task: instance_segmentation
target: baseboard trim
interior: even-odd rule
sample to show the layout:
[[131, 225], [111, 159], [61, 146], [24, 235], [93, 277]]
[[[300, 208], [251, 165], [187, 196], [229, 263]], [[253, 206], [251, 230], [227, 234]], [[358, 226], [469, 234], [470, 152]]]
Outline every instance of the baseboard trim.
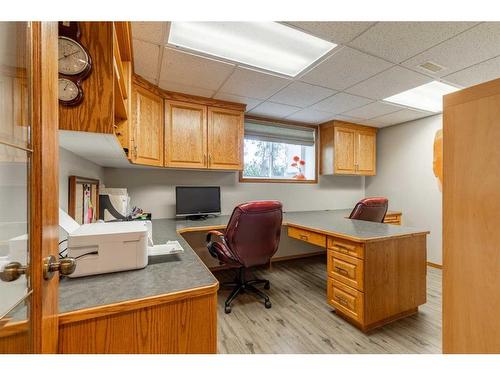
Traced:
[[444, 267], [441, 265], [436, 263], [428, 262], [427, 261], [427, 265], [430, 267], [437, 268], [437, 269], [441, 269]]

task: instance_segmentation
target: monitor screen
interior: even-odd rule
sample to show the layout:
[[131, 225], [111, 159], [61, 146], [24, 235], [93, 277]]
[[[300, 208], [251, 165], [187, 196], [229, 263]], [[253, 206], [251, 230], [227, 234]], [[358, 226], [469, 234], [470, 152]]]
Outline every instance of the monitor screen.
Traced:
[[220, 204], [220, 187], [216, 186], [211, 187], [187, 186], [176, 186], [176, 215], [179, 216], [202, 215], [207, 214], [215, 214], [220, 213], [221, 209]]

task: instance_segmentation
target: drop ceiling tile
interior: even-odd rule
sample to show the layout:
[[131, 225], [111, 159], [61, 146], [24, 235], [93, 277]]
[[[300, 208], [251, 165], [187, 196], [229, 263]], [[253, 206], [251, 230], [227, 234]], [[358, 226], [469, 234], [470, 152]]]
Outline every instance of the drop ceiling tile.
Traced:
[[445, 76], [483, 61], [500, 55], [500, 22], [485, 22], [474, 27], [404, 62], [403, 65], [413, 69], [416, 69], [431, 74], [417, 66], [430, 60], [446, 68], [432, 75], [438, 77]]
[[159, 45], [164, 45], [166, 42], [166, 36], [167, 22], [131, 22], [132, 30], [132, 38], [141, 40], [145, 41]]
[[286, 117], [287, 120], [302, 122], [313, 124], [317, 124], [325, 122], [329, 120], [333, 117], [333, 114], [325, 112], [319, 111], [314, 110], [309, 108], [305, 108]]
[[308, 33], [323, 39], [331, 41], [337, 44], [345, 44], [353, 39], [369, 28], [371, 26], [375, 24], [374, 22], [283, 22], [286, 24], [302, 30]]
[[290, 115], [295, 112], [299, 111], [300, 109], [299, 107], [291, 106], [267, 101], [262, 103], [250, 111], [249, 114], [259, 116], [263, 116], [273, 118], [283, 118]]
[[262, 103], [262, 101], [250, 98], [238, 96], [236, 95], [217, 93], [214, 97], [214, 99], [217, 99], [232, 102], [246, 104], [247, 106], [245, 111], [249, 111], [261, 103]]
[[350, 116], [343, 115], [339, 114], [335, 114], [333, 118], [336, 120], [339, 120], [354, 123], [360, 124], [364, 121], [362, 118]]
[[362, 82], [346, 90], [346, 92], [357, 95], [374, 99], [383, 99], [393, 95], [424, 84], [433, 80], [432, 78], [399, 66], [395, 66]]
[[163, 53], [160, 75], [160, 81], [166, 81], [178, 83], [184, 85], [197, 87], [212, 90], [217, 90], [230, 75], [234, 69], [235, 65], [195, 55], [171, 48], [164, 48]]
[[445, 80], [451, 83], [459, 85], [464, 87], [468, 87], [495, 79], [500, 77], [500, 55], [498, 57], [491, 59], [444, 77]]
[[363, 119], [369, 119], [387, 114], [401, 110], [402, 107], [380, 102], [375, 102], [369, 104], [344, 113], [342, 114], [347, 116], [360, 118]]
[[220, 93], [229, 94], [265, 100], [274, 94], [290, 82], [290, 80], [285, 78], [272, 75], [241, 67], [237, 67], [233, 73], [219, 90]]
[[387, 69], [393, 65], [381, 59], [366, 54], [347, 47], [344, 47], [327, 59], [301, 77], [301, 81], [341, 91], [382, 71]]
[[163, 81], [159, 80], [159, 87], [165, 90], [182, 93], [209, 98], [210, 98], [215, 94], [215, 90], [212, 90], [193, 86], [185, 85], [175, 82]]
[[336, 93], [336, 91], [329, 89], [300, 82], [293, 82], [271, 97], [269, 100], [278, 103], [302, 107], [306, 107]]
[[328, 112], [334, 114], [342, 113], [355, 108], [360, 107], [372, 102], [372, 100], [365, 98], [345, 93], [339, 93], [317, 103], [311, 107], [312, 109], [322, 111]]
[[144, 78], [157, 80], [158, 76], [159, 66], [159, 60], [160, 46], [147, 42], [142, 41], [137, 39], [133, 39], [134, 68], [135, 73], [136, 73], [144, 77]]
[[363, 51], [386, 59], [395, 63], [399, 63], [447, 39], [477, 24], [473, 22], [380, 22], [352, 41], [349, 45]]
[[376, 124], [380, 126], [382, 125], [386, 126], [398, 124], [414, 120], [421, 118], [430, 116], [436, 114], [431, 112], [412, 110], [414, 109], [402, 109], [402, 110], [384, 115], [373, 118], [369, 120]]

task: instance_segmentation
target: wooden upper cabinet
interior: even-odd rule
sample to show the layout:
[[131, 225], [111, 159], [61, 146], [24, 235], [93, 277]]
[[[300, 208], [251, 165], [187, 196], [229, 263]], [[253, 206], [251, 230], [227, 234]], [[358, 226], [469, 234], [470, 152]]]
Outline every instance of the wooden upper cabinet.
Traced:
[[365, 126], [338, 121], [333, 121], [320, 126], [320, 146], [321, 162], [320, 173], [323, 175], [333, 174], [342, 175], [363, 175], [368, 176], [376, 174], [376, 135], [377, 129]]
[[335, 127], [334, 132], [334, 148], [335, 152], [334, 159], [334, 169], [336, 174], [355, 174], [356, 170], [356, 133], [353, 129], [345, 128], [339, 128]]
[[206, 168], [208, 164], [207, 147], [207, 107], [204, 105], [175, 101], [165, 100], [165, 166], [170, 167], [193, 168]]
[[139, 87], [135, 87], [132, 91], [132, 97], [133, 103], [132, 107], [133, 117], [133, 128], [134, 132], [133, 139], [133, 144], [132, 161], [137, 164], [142, 164], [154, 166], [164, 166], [164, 130], [163, 107], [163, 99], [152, 93]]
[[373, 131], [357, 131], [356, 138], [357, 145], [356, 146], [356, 165], [358, 174], [367, 175], [376, 175], [376, 133]]
[[242, 149], [243, 151], [244, 116], [243, 112], [227, 109], [208, 107], [208, 168], [215, 169], [242, 170], [243, 166]]

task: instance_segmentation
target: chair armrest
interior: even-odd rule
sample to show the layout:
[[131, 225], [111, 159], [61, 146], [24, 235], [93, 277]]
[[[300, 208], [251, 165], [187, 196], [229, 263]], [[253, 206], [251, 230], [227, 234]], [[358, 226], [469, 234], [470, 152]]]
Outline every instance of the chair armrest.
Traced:
[[[222, 232], [214, 230], [210, 230], [212, 231], [207, 232], [206, 239], [206, 245], [209, 252], [214, 258], [218, 258], [218, 256], [217, 252], [214, 247], [214, 243], [218, 243], [222, 246], [225, 246], [225, 242], [224, 235]], [[219, 237], [213, 241], [211, 236], [214, 236]]]

